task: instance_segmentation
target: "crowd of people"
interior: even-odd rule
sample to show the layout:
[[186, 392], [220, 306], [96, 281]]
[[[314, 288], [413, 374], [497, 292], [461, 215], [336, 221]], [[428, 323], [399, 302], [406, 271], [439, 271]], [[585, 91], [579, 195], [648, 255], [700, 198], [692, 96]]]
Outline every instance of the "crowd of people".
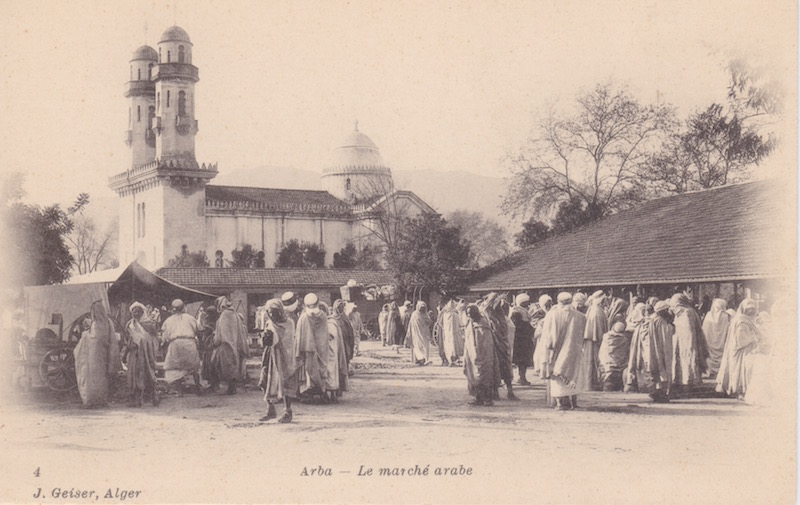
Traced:
[[509, 399], [516, 400], [512, 385], [512, 364], [516, 365], [519, 385], [528, 385], [527, 370], [547, 381], [547, 402], [559, 411], [577, 408], [578, 393], [589, 391], [628, 391], [648, 393], [654, 402], [665, 402], [702, 384], [704, 378], [716, 381], [716, 391], [737, 398], [763, 402], [769, 395], [769, 386], [766, 378], [771, 348], [771, 315], [766, 312], [757, 313], [757, 301], [750, 299], [742, 300], [737, 311], [728, 310], [724, 299], [715, 299], [703, 319], [686, 293], [677, 293], [667, 300], [651, 297], [642, 301], [633, 296], [632, 303], [617, 297], [609, 297], [601, 290], [592, 294], [560, 292], [554, 304], [550, 295], [542, 295], [535, 304], [526, 293], [516, 295], [513, 304], [494, 292], [472, 304], [454, 303], [460, 326], [454, 325], [456, 343], [463, 340], [463, 362], [469, 393], [475, 397], [474, 405], [488, 406], [500, 398], [499, 389], [505, 385]]
[[[769, 397], [769, 384], [759, 376], [769, 367], [772, 334], [770, 313], [758, 311], [758, 302], [746, 298], [734, 312], [723, 299], [711, 300], [703, 316], [685, 293], [677, 293], [667, 300], [631, 298], [630, 302], [599, 290], [591, 294], [560, 292], [555, 301], [545, 293], [534, 303], [525, 292], [512, 298], [492, 292], [472, 304], [448, 295], [432, 310], [424, 302], [384, 305], [377, 318], [382, 346], [410, 349], [410, 361], [419, 367], [431, 364], [431, 346], [435, 343], [443, 366], [462, 367], [474, 405], [491, 406], [504, 386], [508, 400], [519, 401], [514, 391], [514, 368], [517, 372], [516, 385], [529, 386], [528, 371], [547, 382], [547, 403], [560, 411], [577, 408], [578, 394], [588, 391], [635, 391], [648, 393], [654, 402], [667, 402], [707, 380], [715, 380], [718, 393], [759, 402]], [[156, 363], [160, 348], [165, 351], [163, 366], [165, 382], [182, 397], [185, 378], [192, 377], [198, 396], [226, 385], [225, 393], [232, 395], [247, 378], [246, 361], [250, 353], [246, 322], [224, 295], [192, 317], [180, 299], [172, 301], [171, 314], [162, 321], [162, 312], [136, 301], [129, 307], [131, 317], [119, 335], [102, 302], [93, 303], [82, 337], [74, 351], [79, 392], [85, 406], [106, 405], [112, 380], [124, 366], [131, 406], [142, 406], [146, 400], [159, 405]], [[255, 318], [263, 349], [259, 383], [268, 409], [261, 422], [277, 418], [276, 404], [283, 403], [284, 411], [279, 423], [291, 422], [293, 401], [327, 404], [339, 403], [353, 373], [351, 362], [366, 331], [356, 304], [337, 299], [329, 306], [311, 292], [301, 301], [289, 291], [260, 307]]]

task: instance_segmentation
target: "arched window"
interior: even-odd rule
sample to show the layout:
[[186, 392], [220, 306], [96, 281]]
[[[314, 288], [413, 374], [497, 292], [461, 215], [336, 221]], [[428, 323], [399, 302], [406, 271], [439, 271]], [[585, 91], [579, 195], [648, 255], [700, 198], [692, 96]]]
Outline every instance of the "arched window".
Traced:
[[179, 46], [178, 61], [180, 63], [184, 63], [185, 58], [184, 47], [185, 46], [181, 45]]
[[161, 47], [159, 47], [159, 62], [162, 63], [163, 63], [163, 60]]
[[141, 80], [141, 69], [139, 69], [141, 68], [137, 69], [137, 80]]
[[141, 235], [141, 204], [137, 204], [136, 228], [136, 235], [138, 239]]
[[158, 92], [157, 95], [157, 108], [160, 112], [160, 92]]
[[152, 70], [154, 65], [151, 62], [148, 67], [148, 80], [152, 80]]
[[346, 190], [350, 190], [351, 188], [351, 182], [350, 178], [347, 178], [346, 181]]
[[144, 237], [145, 236], [146, 214], [145, 204], [144, 201], [141, 205], [142, 207], [141, 212], [142, 210], [141, 216], [142, 214], [141, 232], [141, 236]]
[[186, 101], [185, 92], [180, 90], [179, 95], [179, 100], [178, 107], [179, 109], [178, 114], [182, 116], [186, 116]]
[[137, 106], [137, 122], [140, 122], [141, 120], [141, 106]]
[[166, 101], [166, 108], [169, 108], [170, 104], [170, 92], [171, 91], [167, 90]]
[[171, 52], [169, 51], [167, 51], [167, 63], [170, 63], [171, 61]]
[[220, 268], [224, 267], [223, 253], [221, 250], [217, 250], [215, 254], [215, 266], [216, 268]]

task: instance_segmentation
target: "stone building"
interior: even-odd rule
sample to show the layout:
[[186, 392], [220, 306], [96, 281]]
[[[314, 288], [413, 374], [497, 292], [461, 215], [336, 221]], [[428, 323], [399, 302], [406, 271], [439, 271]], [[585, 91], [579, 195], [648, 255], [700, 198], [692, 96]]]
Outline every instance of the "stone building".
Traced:
[[330, 161], [322, 170], [323, 191], [210, 185], [211, 180], [219, 173], [216, 163], [198, 163], [195, 157], [195, 138], [199, 123], [195, 115], [195, 85], [199, 79], [198, 68], [192, 64], [192, 41], [183, 29], [174, 25], [162, 34], [157, 49], [144, 45], [133, 53], [125, 95], [129, 102], [129, 125], [124, 138], [132, 153], [130, 168], [111, 177], [108, 185], [119, 195], [120, 209], [119, 260], [123, 265], [135, 260], [151, 270], [163, 267], [186, 246], [190, 252], [205, 251], [213, 265], [224, 266], [232, 251], [248, 244], [263, 254], [266, 267], [272, 266], [281, 248], [290, 240], [320, 244], [326, 251], [325, 265], [331, 264], [333, 255], [351, 241], [359, 248], [380, 236], [394, 216], [436, 212], [412, 192], [394, 189], [391, 171], [383, 160], [378, 147], [356, 126], [332, 152]]

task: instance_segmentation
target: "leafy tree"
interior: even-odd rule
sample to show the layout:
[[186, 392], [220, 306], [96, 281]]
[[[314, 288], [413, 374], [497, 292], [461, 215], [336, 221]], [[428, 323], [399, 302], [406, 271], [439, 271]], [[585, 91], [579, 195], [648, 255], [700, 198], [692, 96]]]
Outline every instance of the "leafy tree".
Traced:
[[514, 235], [515, 245], [520, 248], [525, 248], [543, 240], [551, 235], [551, 230], [549, 225], [534, 218], [530, 218], [529, 220], [523, 223], [523, 230]]
[[237, 248], [231, 252], [232, 260], [229, 261], [229, 266], [233, 268], [254, 268], [258, 266], [264, 266], [263, 252], [255, 250], [251, 244], [244, 244], [241, 249]]
[[652, 192], [658, 195], [666, 193], [681, 193], [692, 190], [711, 188], [746, 179], [750, 176], [751, 170], [777, 148], [778, 138], [771, 128], [783, 115], [783, 94], [780, 85], [762, 68], [754, 66], [746, 59], [736, 58], [728, 63], [729, 81], [726, 103], [713, 103], [706, 108], [689, 116], [683, 125], [682, 130], [672, 135], [661, 151], [655, 154], [642, 169], [641, 176], [649, 183]]
[[464, 210], [458, 210], [451, 212], [445, 219], [451, 225], [459, 228], [463, 239], [470, 244], [470, 256], [469, 265], [476, 267], [482, 267], [499, 259], [510, 252], [506, 231], [497, 221], [485, 217], [481, 212]]
[[404, 220], [398, 231], [395, 246], [387, 251], [387, 258], [390, 269], [400, 285], [405, 287], [419, 286], [440, 291], [456, 291], [463, 290], [466, 280], [464, 268], [470, 263], [470, 245], [462, 239], [460, 229], [449, 225], [438, 215], [426, 214], [413, 219]]
[[501, 208], [504, 212], [514, 215], [527, 215], [542, 220], [554, 216], [562, 202], [581, 201], [583, 209], [590, 209], [590, 216], [599, 217], [630, 206], [646, 198], [644, 185], [640, 179], [638, 168], [653, 153], [659, 150], [663, 141], [675, 125], [673, 108], [665, 105], [643, 105], [623, 87], [616, 87], [609, 84], [599, 84], [591, 91], [580, 95], [575, 99], [575, 112], [552, 112], [540, 124], [535, 135], [515, 154], [509, 157], [507, 161], [511, 177], [509, 189]]
[[169, 260], [166, 267], [175, 268], [202, 267], [209, 267], [210, 265], [209, 261], [206, 255], [205, 251], [190, 252], [187, 245], [185, 243], [181, 248], [181, 252], [175, 257]]
[[352, 243], [347, 243], [345, 247], [341, 249], [338, 253], [334, 253], [333, 258], [333, 263], [331, 267], [335, 269], [352, 269], [356, 267], [357, 261], [357, 251], [355, 247]]
[[275, 267], [282, 268], [324, 268], [324, 261], [326, 252], [324, 248], [317, 244], [306, 242], [299, 242], [295, 238], [286, 243], [279, 253], [275, 263]]
[[332, 268], [339, 269], [354, 269], [377, 270], [383, 269], [381, 261], [381, 251], [379, 247], [367, 245], [363, 246], [361, 250], [357, 250], [354, 244], [348, 243], [342, 250], [334, 254]]
[[602, 217], [602, 210], [596, 205], [588, 204], [577, 197], [560, 203], [558, 210], [551, 226], [552, 232], [555, 235], [563, 233], [572, 229], [597, 220]]
[[65, 211], [57, 204], [44, 207], [26, 204], [21, 201], [25, 194], [23, 187], [24, 175], [16, 173], [6, 177], [3, 185], [2, 220], [9, 249], [8, 261], [3, 280], [11, 286], [37, 285], [61, 283], [69, 278], [73, 260], [66, 240], [74, 226], [72, 216], [83, 208], [89, 202], [89, 196], [84, 193], [80, 194], [75, 203]]
[[376, 246], [365, 245], [357, 254], [356, 261], [356, 268], [368, 270], [382, 270], [385, 268], [383, 264], [383, 252], [380, 247]]

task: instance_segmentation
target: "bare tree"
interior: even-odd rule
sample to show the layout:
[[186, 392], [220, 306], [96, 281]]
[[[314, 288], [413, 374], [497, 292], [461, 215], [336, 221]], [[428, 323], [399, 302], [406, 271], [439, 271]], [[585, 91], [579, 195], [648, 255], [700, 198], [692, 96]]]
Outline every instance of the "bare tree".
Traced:
[[117, 221], [112, 222], [103, 229], [98, 226], [93, 219], [80, 212], [74, 219], [74, 226], [71, 232], [67, 237], [67, 241], [72, 257], [73, 271], [78, 274], [85, 274], [111, 267], [117, 266], [117, 261], [115, 249], [117, 244]]
[[636, 170], [651, 154], [658, 150], [663, 140], [676, 125], [673, 107], [665, 105], [643, 105], [629, 93], [626, 87], [617, 87], [610, 84], [598, 84], [592, 91], [581, 94], [575, 100], [576, 111], [572, 113], [552, 111], [540, 124], [536, 132], [517, 153], [508, 156], [507, 163], [511, 176], [508, 192], [502, 205], [503, 212], [513, 215], [532, 216], [536, 218], [550, 218], [562, 202], [579, 201], [588, 214], [599, 217], [645, 199], [646, 193]]

